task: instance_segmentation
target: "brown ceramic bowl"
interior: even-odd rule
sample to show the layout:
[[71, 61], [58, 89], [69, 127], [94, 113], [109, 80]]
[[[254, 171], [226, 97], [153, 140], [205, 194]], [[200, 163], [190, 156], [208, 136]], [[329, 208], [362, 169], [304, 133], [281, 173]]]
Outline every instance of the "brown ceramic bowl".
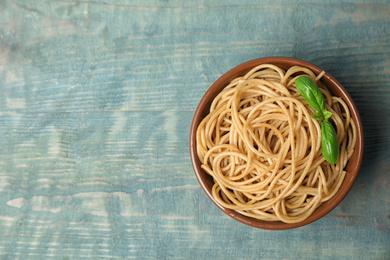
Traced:
[[190, 133], [190, 154], [193, 167], [197, 178], [204, 191], [214, 204], [230, 217], [247, 225], [258, 228], [273, 230], [291, 229], [306, 225], [313, 222], [324, 216], [337, 206], [346, 195], [351, 188], [357, 176], [361, 163], [363, 155], [363, 132], [361, 120], [357, 109], [350, 96], [337, 80], [327, 73], [322, 77], [321, 81], [326, 85], [333, 95], [341, 97], [349, 107], [352, 117], [356, 123], [358, 136], [354, 154], [348, 162], [346, 169], [347, 173], [342, 185], [334, 197], [329, 200], [316, 209], [310, 217], [303, 221], [298, 223], [286, 223], [279, 221], [263, 221], [242, 215], [233, 210], [225, 208], [217, 203], [212, 195], [212, 187], [214, 183], [212, 177], [210, 176], [201, 169], [201, 164], [197, 156], [196, 147], [196, 131], [201, 121], [209, 112], [209, 108], [212, 101], [223, 88], [233, 79], [244, 74], [257, 65], [268, 63], [276, 65], [286, 70], [295, 65], [306, 67], [318, 74], [323, 70], [307, 62], [296, 59], [284, 57], [267, 57], [248, 61], [232, 69], [220, 77], [207, 91], [201, 100], [195, 112], [192, 123]]

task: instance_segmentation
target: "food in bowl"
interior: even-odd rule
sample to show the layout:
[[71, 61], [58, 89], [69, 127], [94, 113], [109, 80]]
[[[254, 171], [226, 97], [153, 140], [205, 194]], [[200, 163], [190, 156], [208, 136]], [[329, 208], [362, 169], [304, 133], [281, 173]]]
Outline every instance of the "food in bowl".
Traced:
[[[315, 73], [306, 67], [294, 66], [287, 69], [269, 63], [256, 66], [244, 75], [235, 77], [212, 101], [209, 114], [202, 119], [196, 130], [196, 152], [202, 169], [213, 178], [211, 193], [215, 201], [224, 208], [232, 210], [242, 215], [262, 221], [280, 221], [284, 223], [299, 223], [307, 220], [321, 204], [331, 199], [338, 191], [342, 184], [346, 174], [345, 167], [354, 152], [358, 137], [356, 123], [352, 117], [348, 106], [340, 97], [334, 96], [320, 80], [325, 72]], [[326, 110], [332, 114], [329, 118], [315, 119], [318, 112], [312, 108], [295, 86], [296, 79], [306, 76], [316, 83], [324, 98]], [[323, 155], [321, 121], [327, 121], [335, 130], [339, 152], [336, 163], [329, 163]]]

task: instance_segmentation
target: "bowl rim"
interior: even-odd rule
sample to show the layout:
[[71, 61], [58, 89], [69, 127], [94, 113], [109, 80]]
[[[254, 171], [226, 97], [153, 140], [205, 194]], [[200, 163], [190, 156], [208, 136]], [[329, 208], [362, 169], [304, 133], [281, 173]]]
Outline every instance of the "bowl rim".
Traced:
[[[206, 183], [205, 178], [211, 179], [211, 176], [207, 175], [200, 166], [200, 162], [197, 156], [196, 147], [196, 131], [200, 122], [209, 111], [210, 103], [218, 93], [235, 77], [241, 76], [257, 65], [269, 63], [282, 67], [286, 69], [295, 65], [302, 66], [308, 68], [317, 75], [324, 70], [306, 61], [295, 58], [276, 56], [255, 59], [245, 62], [231, 69], [218, 78], [207, 90], [201, 99], [196, 109], [191, 123], [189, 143], [190, 155], [192, 166], [198, 181], [203, 190], [212, 202], [221, 210], [230, 217], [242, 223], [252, 227], [270, 230], [283, 230], [296, 228], [307, 225], [323, 217], [335, 208], [344, 198], [353, 186], [360, 168], [362, 162], [364, 146], [363, 129], [360, 115], [355, 104], [347, 91], [335, 78], [325, 71], [325, 73], [321, 79], [334, 95], [341, 97], [348, 106], [356, 125], [357, 135], [357, 141], [353, 155], [348, 162], [346, 167], [348, 171], [340, 188], [331, 199], [321, 204], [308, 218], [301, 222], [295, 223], [286, 223], [279, 221], [264, 221], [245, 216], [233, 210], [225, 208], [216, 201], [212, 195], [211, 190]], [[206, 109], [207, 113], [203, 110]]]

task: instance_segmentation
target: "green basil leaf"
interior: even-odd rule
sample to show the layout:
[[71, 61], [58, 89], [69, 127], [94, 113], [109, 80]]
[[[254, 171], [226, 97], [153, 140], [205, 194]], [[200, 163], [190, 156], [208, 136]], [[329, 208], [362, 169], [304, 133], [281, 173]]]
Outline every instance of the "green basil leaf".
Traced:
[[322, 138], [321, 136], [322, 153], [323, 155], [326, 160], [327, 161], [332, 164], [336, 164], [339, 158], [339, 149], [337, 135], [335, 130], [333, 126], [330, 122], [324, 120], [321, 124], [321, 128]]
[[295, 81], [295, 85], [300, 94], [301, 94], [310, 107], [319, 112], [321, 112], [325, 111], [325, 103], [323, 95], [316, 84], [310, 77], [306, 76], [300, 76], [302, 77], [298, 77]]
[[323, 114], [323, 115], [325, 119], [329, 119], [332, 115], [332, 112], [328, 111], [324, 111]]
[[[311, 117], [314, 119], [319, 120], [324, 120], [325, 118], [323, 113], [321, 112], [319, 112], [315, 114]], [[327, 112], [326, 110], [325, 112]]]

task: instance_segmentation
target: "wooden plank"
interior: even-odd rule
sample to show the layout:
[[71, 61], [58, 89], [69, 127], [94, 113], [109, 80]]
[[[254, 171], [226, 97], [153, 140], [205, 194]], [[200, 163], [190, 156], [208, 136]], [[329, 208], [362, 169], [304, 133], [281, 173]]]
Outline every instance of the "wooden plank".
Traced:
[[[118, 1], [0, 1], [0, 174], [0, 259], [94, 259], [98, 258], [217, 259], [235, 258], [244, 259], [390, 259], [390, 194], [388, 173], [390, 169], [390, 113], [388, 108], [390, 101], [390, 7], [387, 1], [312, 1], [308, 2], [279, 0], [258, 2], [254, 1]], [[188, 137], [192, 116], [202, 95], [217, 78], [231, 68], [245, 61], [266, 56], [288, 56], [307, 60], [328, 71], [344, 85], [355, 100], [363, 120], [365, 135], [365, 153], [363, 165], [355, 185], [342, 203], [323, 219], [302, 228], [279, 232], [254, 229], [232, 220], [215, 207], [202, 191], [193, 173], [189, 157]]]

